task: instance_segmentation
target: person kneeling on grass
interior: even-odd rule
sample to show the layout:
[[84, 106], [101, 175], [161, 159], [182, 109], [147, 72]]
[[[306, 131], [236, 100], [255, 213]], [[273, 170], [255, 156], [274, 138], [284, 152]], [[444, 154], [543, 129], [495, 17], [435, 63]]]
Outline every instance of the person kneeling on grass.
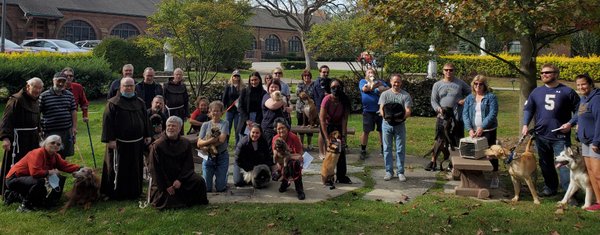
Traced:
[[167, 128], [151, 146], [149, 159], [150, 163], [150, 171], [152, 175], [152, 182], [150, 190], [152, 205], [158, 209], [162, 209], [186, 207], [197, 204], [208, 205], [205, 180], [194, 172], [194, 165], [192, 155], [192, 143], [181, 137], [179, 134], [184, 122], [177, 116], [170, 116], [166, 122]]
[[59, 170], [70, 173], [80, 170], [81, 166], [69, 163], [63, 159], [58, 152], [63, 144], [59, 135], [49, 135], [40, 145], [41, 147], [33, 150], [28, 153], [10, 169], [5, 179], [8, 188], [5, 204], [8, 205], [14, 202], [23, 201], [17, 211], [20, 212], [28, 212], [36, 209], [34, 207], [50, 207], [57, 204], [62, 194], [62, 190], [65, 182], [65, 177], [58, 174]]

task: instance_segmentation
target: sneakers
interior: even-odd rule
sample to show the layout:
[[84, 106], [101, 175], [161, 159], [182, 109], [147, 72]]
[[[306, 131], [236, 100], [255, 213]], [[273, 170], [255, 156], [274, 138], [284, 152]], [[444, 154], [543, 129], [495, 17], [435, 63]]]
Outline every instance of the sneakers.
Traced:
[[278, 190], [281, 193], [285, 192], [289, 186], [289, 183], [287, 181], [283, 181], [283, 183], [282, 181]]
[[434, 162], [430, 162], [427, 166], [426, 164], [425, 170], [428, 171], [436, 171], [436, 163]]
[[544, 187], [544, 189], [539, 194], [539, 196], [544, 197], [549, 197], [554, 196], [558, 193], [557, 192], [549, 189], [550, 188]]
[[388, 172], [386, 172], [384, 178], [383, 177], [384, 181], [388, 181], [391, 180], [392, 176], [392, 173]]
[[494, 178], [493, 176], [491, 180], [490, 187], [491, 189], [495, 189], [499, 187], [499, 180], [498, 176], [494, 176]]
[[600, 204], [595, 204], [590, 206], [584, 209], [587, 210], [585, 211], [589, 211], [592, 212], [600, 210]]
[[19, 206], [19, 207], [16, 211], [20, 213], [27, 213], [35, 210], [30, 206], [28, 206], [24, 203]]
[[302, 190], [301, 192], [298, 192], [297, 197], [299, 200], [304, 200], [305, 198], [305, 194]]
[[407, 179], [404, 174], [398, 174], [398, 178], [400, 182], [405, 182]]
[[21, 202], [22, 200], [22, 199], [19, 193], [10, 190], [6, 190], [5, 192], [4, 199], [4, 205], [7, 206], [15, 202]]
[[367, 152], [363, 150], [361, 150], [360, 155], [360, 160], [365, 160], [367, 157]]

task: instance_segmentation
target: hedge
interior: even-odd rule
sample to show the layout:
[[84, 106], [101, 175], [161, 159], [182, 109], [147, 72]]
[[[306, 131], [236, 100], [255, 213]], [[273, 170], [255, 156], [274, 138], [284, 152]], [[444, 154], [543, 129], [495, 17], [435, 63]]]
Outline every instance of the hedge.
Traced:
[[0, 54], [0, 87], [7, 87], [9, 94], [13, 94], [25, 86], [25, 81], [33, 77], [38, 77], [42, 79], [46, 88], [52, 86], [52, 79], [54, 74], [61, 71], [65, 67], [72, 67], [75, 73], [76, 81], [84, 86], [88, 98], [93, 99], [101, 96], [102, 90], [112, 80], [110, 66], [104, 59], [94, 57], [89, 53], [82, 53], [64, 54], [49, 52], [40, 52], [36, 53], [26, 53]]
[[[445, 55], [437, 58], [438, 70], [438, 74], [442, 74], [442, 65], [449, 62], [453, 63], [458, 71], [462, 74], [482, 74], [495, 77], [519, 77], [518, 73], [503, 62], [491, 56], [465, 55]], [[541, 56], [537, 58], [538, 72], [542, 64], [548, 63], [552, 63], [558, 66], [561, 71], [560, 79], [573, 80], [578, 74], [587, 73], [597, 80], [600, 80], [600, 57], [576, 57], [572, 58], [557, 56]], [[387, 72], [410, 73], [427, 73], [428, 57], [402, 53], [395, 53], [386, 57], [386, 62], [385, 66]], [[503, 54], [499, 56], [519, 67], [520, 56]]]

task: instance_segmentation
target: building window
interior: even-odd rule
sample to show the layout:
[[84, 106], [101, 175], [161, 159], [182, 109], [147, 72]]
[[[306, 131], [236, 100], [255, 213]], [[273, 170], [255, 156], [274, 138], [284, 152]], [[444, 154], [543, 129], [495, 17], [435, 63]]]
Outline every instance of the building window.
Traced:
[[257, 41], [255, 37], [253, 37], [252, 45], [251, 49], [254, 50], [258, 49], [257, 48]]
[[125, 39], [139, 35], [140, 33], [136, 27], [131, 24], [125, 23], [123, 23], [118, 25], [112, 30], [110, 35], [118, 36], [119, 37]]
[[268, 36], [268, 37], [265, 41], [265, 45], [266, 51], [268, 51], [275, 52], [280, 51], [281, 47], [280, 39], [275, 35], [272, 34]]
[[72, 20], [63, 25], [58, 34], [58, 38], [61, 39], [73, 42], [85, 40], [93, 40], [97, 39], [95, 32], [91, 25], [84, 21], [80, 20]]
[[291, 38], [290, 38], [288, 42], [288, 51], [291, 52], [301, 52], [302, 50], [301, 42], [299, 37], [295, 36]]

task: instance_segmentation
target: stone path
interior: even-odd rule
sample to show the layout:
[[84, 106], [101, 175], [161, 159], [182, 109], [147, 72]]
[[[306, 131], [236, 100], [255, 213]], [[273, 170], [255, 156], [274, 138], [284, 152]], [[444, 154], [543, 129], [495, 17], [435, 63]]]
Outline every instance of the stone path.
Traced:
[[[351, 150], [351, 153], [347, 155], [348, 167], [348, 173], [353, 183], [351, 184], [336, 184], [336, 188], [332, 190], [324, 186], [321, 182], [320, 174], [321, 160], [315, 159], [312, 163], [309, 169], [303, 170], [303, 181], [306, 195], [306, 199], [302, 201], [298, 200], [293, 185], [288, 188], [287, 192], [281, 193], [278, 192], [279, 183], [272, 182], [266, 189], [254, 189], [251, 187], [234, 188], [231, 173], [228, 178], [230, 188], [227, 192], [221, 193], [209, 193], [208, 197], [211, 203], [236, 203], [240, 202], [261, 203], [313, 203], [333, 198], [360, 188], [366, 186], [355, 174], [366, 173], [364, 167], [367, 166], [371, 167], [371, 174], [367, 177], [371, 177], [375, 182], [373, 189], [364, 196], [365, 199], [382, 201], [395, 203], [407, 201], [423, 194], [433, 186], [435, 182], [435, 173], [424, 171], [423, 166], [429, 160], [419, 157], [411, 156], [407, 156], [405, 164], [406, 166], [405, 174], [408, 180], [405, 182], [399, 182], [397, 178], [387, 181], [382, 180], [385, 173], [383, 166], [383, 157], [378, 154], [374, 154], [365, 160], [360, 160], [356, 150]], [[318, 156], [317, 152], [311, 152], [311, 155]], [[232, 172], [232, 166], [230, 165], [229, 171]], [[233, 157], [229, 161], [233, 164]], [[198, 164], [197, 169], [202, 168]]]

